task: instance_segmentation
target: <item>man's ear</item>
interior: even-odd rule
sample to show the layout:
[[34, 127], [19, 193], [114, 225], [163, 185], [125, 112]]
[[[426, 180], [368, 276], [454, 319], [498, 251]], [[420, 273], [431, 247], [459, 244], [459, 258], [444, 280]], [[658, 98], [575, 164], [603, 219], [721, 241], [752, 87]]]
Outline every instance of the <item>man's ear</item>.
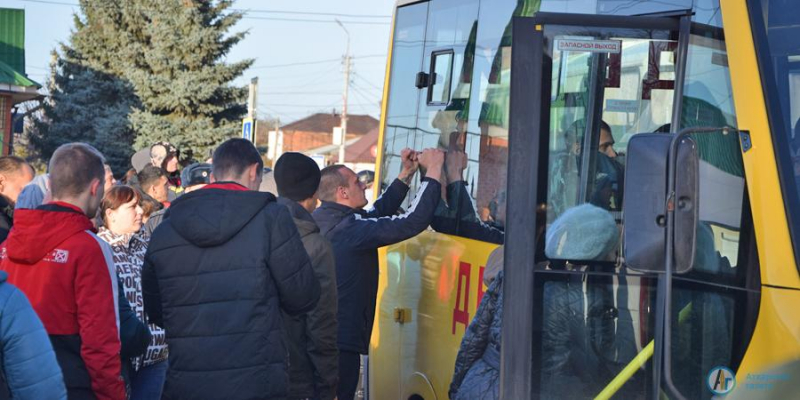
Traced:
[[100, 186], [105, 182], [95, 178], [91, 181], [90, 188], [90, 193], [92, 196], [96, 196], [98, 194]]
[[6, 182], [7, 184], [7, 179], [5, 175], [4, 174], [0, 174], [0, 192], [2, 192], [5, 188]]
[[259, 171], [258, 172], [259, 167], [258, 163], [254, 163], [249, 167], [248, 172], [248, 177], [250, 182], [254, 182], [257, 179]]

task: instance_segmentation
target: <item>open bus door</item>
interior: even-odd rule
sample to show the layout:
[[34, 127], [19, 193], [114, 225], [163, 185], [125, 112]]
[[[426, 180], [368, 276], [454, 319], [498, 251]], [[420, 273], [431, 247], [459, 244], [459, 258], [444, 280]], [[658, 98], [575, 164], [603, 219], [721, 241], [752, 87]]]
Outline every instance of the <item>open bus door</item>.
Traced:
[[[742, 358], [757, 314], [759, 294], [757, 259], [734, 112], [716, 92], [730, 93], [724, 37], [720, 29], [692, 23], [689, 16], [614, 16], [540, 13], [531, 18], [515, 18], [513, 28], [508, 189], [501, 368], [501, 397], [505, 399], [538, 398], [707, 398], [724, 393]], [[574, 214], [588, 209], [590, 219], [600, 215], [615, 222], [600, 233], [594, 220], [575, 219]], [[573, 218], [564, 231], [549, 230], [565, 218]], [[545, 226], [536, 226], [536, 213], [546, 213]], [[544, 246], [545, 259], [536, 259], [537, 249]], [[612, 250], [597, 253], [605, 245]]]

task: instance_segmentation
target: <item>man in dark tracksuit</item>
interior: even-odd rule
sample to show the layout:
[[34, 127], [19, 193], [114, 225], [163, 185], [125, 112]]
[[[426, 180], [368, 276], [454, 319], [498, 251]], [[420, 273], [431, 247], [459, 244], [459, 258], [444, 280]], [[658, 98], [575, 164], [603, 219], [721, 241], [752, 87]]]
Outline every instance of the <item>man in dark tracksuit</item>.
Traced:
[[320, 299], [316, 307], [305, 314], [295, 315], [284, 314], [284, 322], [288, 337], [289, 357], [289, 400], [302, 399], [331, 400], [335, 398], [338, 379], [337, 312], [336, 270], [334, 254], [331, 244], [321, 233], [311, 214], [317, 206], [318, 199], [317, 192], [321, 176], [320, 169], [314, 160], [307, 156], [294, 152], [287, 152], [282, 155], [275, 164], [274, 177], [279, 195], [278, 202], [286, 207], [292, 216], [321, 288]]
[[252, 143], [243, 139], [230, 139], [218, 147], [213, 158], [214, 183], [180, 197], [170, 207], [161, 225], [154, 231], [145, 259], [142, 278], [145, 311], [151, 322], [164, 328], [170, 353], [163, 399], [183, 399], [226, 400], [285, 399], [288, 394], [288, 356], [281, 311], [296, 314], [314, 309], [320, 294], [320, 287], [290, 214], [271, 194], [256, 192], [262, 179], [263, 162]]
[[[376, 202], [370, 211], [361, 210], [367, 203], [364, 186], [360, 183], [356, 174], [348, 168], [338, 165], [327, 167], [322, 172], [319, 194], [322, 204], [313, 215], [324, 236], [330, 240], [334, 248], [338, 297], [338, 313], [339, 375], [338, 400], [353, 400], [358, 381], [360, 354], [367, 354], [374, 320], [378, 282], [378, 248], [408, 239], [425, 230], [432, 220], [441, 195], [441, 177], [444, 153], [437, 149], [428, 149], [420, 154], [406, 148], [401, 154], [403, 166], [401, 173]], [[409, 190], [407, 185], [419, 166], [425, 168], [428, 174], [421, 182], [417, 195], [406, 213], [395, 216]]]

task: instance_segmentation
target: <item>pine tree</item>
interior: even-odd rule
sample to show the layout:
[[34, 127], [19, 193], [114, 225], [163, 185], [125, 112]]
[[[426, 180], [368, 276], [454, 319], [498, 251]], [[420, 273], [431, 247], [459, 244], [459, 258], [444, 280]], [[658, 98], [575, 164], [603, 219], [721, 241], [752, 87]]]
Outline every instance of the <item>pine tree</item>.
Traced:
[[49, 86], [51, 94], [43, 107], [43, 117], [36, 122], [31, 140], [44, 157], [49, 157], [60, 144], [72, 141], [85, 141], [94, 145], [104, 153], [117, 174], [129, 168], [132, 150], [148, 147], [154, 142], [166, 140], [181, 148], [183, 158], [204, 158], [208, 150], [238, 132], [240, 120], [245, 113], [246, 88], [233, 86], [232, 82], [252, 65], [253, 59], [229, 64], [223, 60], [233, 46], [245, 37], [246, 32], [225, 35], [243, 15], [237, 12], [226, 12], [233, 2], [226, 0], [80, 0], [82, 16], [75, 16], [75, 27], [68, 44], [62, 44]]
[[242, 13], [225, 11], [232, 5], [232, 1], [190, 0], [137, 0], [126, 2], [124, 9], [140, 23], [141, 30], [131, 31], [129, 38], [137, 43], [127, 50], [134, 53], [141, 52], [142, 57], [132, 56], [117, 58], [120, 74], [132, 83], [142, 104], [129, 117], [136, 134], [135, 144], [139, 149], [161, 140], [170, 141], [181, 149], [184, 158], [205, 158], [209, 150], [228, 138], [236, 135], [239, 130], [241, 118], [246, 114], [246, 88], [233, 86], [231, 82], [252, 65], [253, 59], [227, 64], [223, 59], [234, 45], [244, 38], [245, 31], [226, 36], [227, 31], [242, 17]]
[[32, 144], [44, 159], [49, 159], [59, 146], [66, 143], [78, 141], [90, 143], [102, 152], [116, 174], [121, 174], [128, 168], [132, 152], [133, 132], [128, 116], [137, 103], [131, 85], [114, 76], [87, 66], [86, 60], [74, 50], [64, 45], [57, 62], [52, 67], [54, 72], [48, 82], [50, 94], [43, 104], [41, 116], [34, 121], [31, 137]]
[[74, 16], [75, 28], [70, 36], [69, 43], [61, 43], [59, 52], [54, 51], [50, 77], [46, 83], [50, 94], [42, 105], [42, 114], [35, 120], [31, 135], [31, 142], [44, 159], [49, 159], [57, 147], [65, 143], [77, 141], [90, 143], [101, 151], [117, 176], [129, 169], [134, 133], [128, 117], [139, 103], [131, 84], [112, 72], [109, 59], [114, 57], [114, 52], [110, 51], [111, 45], [115, 43], [122, 48], [126, 48], [126, 44], [117, 34], [122, 14], [112, 1], [94, 1], [82, 0], [81, 4], [84, 17]]

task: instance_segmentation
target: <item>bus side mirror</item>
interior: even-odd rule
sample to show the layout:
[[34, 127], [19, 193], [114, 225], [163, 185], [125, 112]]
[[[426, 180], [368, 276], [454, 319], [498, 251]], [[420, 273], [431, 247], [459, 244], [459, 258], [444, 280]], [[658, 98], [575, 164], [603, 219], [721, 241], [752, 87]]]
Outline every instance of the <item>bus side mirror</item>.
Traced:
[[[665, 272], [668, 224], [667, 207], [674, 209], [673, 227], [673, 269], [677, 274], [690, 271], [694, 260], [698, 214], [698, 188], [699, 164], [695, 142], [689, 137], [658, 133], [634, 135], [628, 143], [624, 191], [624, 251], [625, 263], [634, 270], [645, 272]], [[675, 162], [674, 195], [668, 199], [669, 187], [669, 162]], [[670, 160], [671, 148], [675, 145], [674, 160]]]

